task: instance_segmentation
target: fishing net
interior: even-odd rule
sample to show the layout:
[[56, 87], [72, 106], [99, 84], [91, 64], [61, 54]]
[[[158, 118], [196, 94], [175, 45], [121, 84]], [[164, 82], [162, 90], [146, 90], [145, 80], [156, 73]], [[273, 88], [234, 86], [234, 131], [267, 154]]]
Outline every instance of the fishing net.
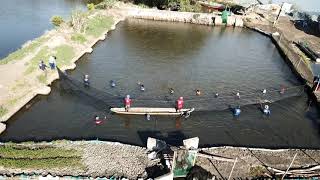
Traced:
[[[303, 94], [304, 90], [304, 85], [299, 85], [295, 86], [272, 88], [268, 88], [266, 93], [264, 95], [260, 89], [249, 92], [241, 93], [239, 99], [235, 93], [227, 94], [220, 94], [217, 97], [212, 91], [212, 94], [205, 94], [200, 96], [192, 95], [184, 98], [185, 106], [187, 108], [195, 108], [195, 111], [208, 111], [223, 110], [240, 106], [256, 104], [270, 103], [295, 96], [299, 96]], [[88, 104], [95, 106], [96, 108], [106, 110], [112, 107], [123, 107], [123, 99], [126, 94], [116, 93], [111, 93], [91, 86], [85, 87], [83, 81], [71, 77], [58, 69], [61, 81], [60, 82], [60, 87], [65, 91], [79, 97]], [[148, 97], [131, 94], [132, 106], [137, 107], [155, 107], [159, 108], [164, 107], [175, 107], [175, 102], [179, 96], [177, 95], [171, 95], [167, 92], [164, 92], [162, 96], [156, 96]]]

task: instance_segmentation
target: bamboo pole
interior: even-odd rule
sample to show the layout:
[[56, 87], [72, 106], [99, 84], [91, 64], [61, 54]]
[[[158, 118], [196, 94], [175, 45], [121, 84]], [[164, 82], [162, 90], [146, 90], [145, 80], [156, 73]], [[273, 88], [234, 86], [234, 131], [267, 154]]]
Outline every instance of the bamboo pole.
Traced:
[[281, 179], [283, 180], [285, 176], [288, 172], [292, 165], [297, 155], [297, 153], [296, 153], [293, 158], [289, 166], [286, 171], [283, 175]]
[[209, 155], [203, 154], [199, 152], [198, 152], [197, 156], [200, 157], [202, 157], [215, 160], [220, 161], [231, 162], [235, 162], [236, 160], [228, 158], [215, 156], [213, 155]]
[[230, 180], [235, 166], [237, 162], [237, 158], [238, 159], [237, 157], [234, 162], [233, 166], [229, 175], [228, 180]]

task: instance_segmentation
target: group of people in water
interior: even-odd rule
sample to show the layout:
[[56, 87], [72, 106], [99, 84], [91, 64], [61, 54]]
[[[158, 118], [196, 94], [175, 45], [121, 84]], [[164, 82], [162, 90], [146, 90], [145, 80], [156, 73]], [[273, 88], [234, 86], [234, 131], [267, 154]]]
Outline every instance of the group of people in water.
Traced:
[[[175, 107], [177, 112], [182, 112], [184, 105], [184, 100], [182, 96], [176, 100], [176, 104]], [[125, 111], [129, 111], [132, 104], [132, 100], [130, 97], [130, 95], [126, 95], [124, 99], [124, 103]], [[261, 111], [266, 115], [270, 115], [271, 113], [271, 111], [269, 105], [264, 105], [263, 108], [261, 104]], [[240, 116], [241, 112], [240, 106], [238, 106], [232, 109], [232, 111], [234, 116]], [[83, 81], [85, 86], [90, 86], [89, 75], [84, 75]], [[145, 87], [142, 82], [138, 81], [137, 84], [139, 85], [140, 89], [141, 92], [145, 91]], [[100, 124], [102, 122], [100, 118], [97, 116], [95, 116], [95, 118], [96, 124]], [[116, 82], [113, 80], [110, 81], [110, 85], [112, 88], [116, 87]], [[285, 90], [285, 88], [286, 87], [282, 86], [280, 88], [280, 94], [284, 94]], [[200, 96], [201, 95], [201, 91], [198, 89], [196, 89], [195, 92], [197, 96]], [[235, 98], [240, 99], [240, 92], [236, 92], [235, 94]], [[262, 95], [266, 95], [268, 90], [264, 89], [260, 92], [262, 92]], [[173, 88], [169, 88], [169, 93], [172, 94], [175, 92]], [[218, 98], [220, 94], [216, 93], [215, 93], [215, 97]], [[146, 119], [150, 119], [150, 115], [146, 117], [148, 118]]]

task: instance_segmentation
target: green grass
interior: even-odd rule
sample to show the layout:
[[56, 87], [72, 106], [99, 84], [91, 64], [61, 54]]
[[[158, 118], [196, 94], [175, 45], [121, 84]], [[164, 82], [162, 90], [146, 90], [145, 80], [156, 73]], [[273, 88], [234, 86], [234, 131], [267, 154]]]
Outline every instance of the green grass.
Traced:
[[71, 40], [82, 44], [87, 41], [86, 40], [86, 39], [83, 34], [77, 33], [75, 34], [73, 34], [71, 38]]
[[37, 78], [40, 83], [45, 84], [46, 84], [47, 80], [47, 78], [45, 74], [40, 74], [42, 75], [38, 75]]
[[79, 160], [80, 159], [70, 158], [64, 158], [44, 159], [37, 159], [33, 160], [27, 159], [16, 159], [0, 158], [0, 166], [2, 166], [6, 168], [24, 168], [28, 169], [32, 168], [41, 169], [55, 168], [72, 167], [81, 167], [82, 165]]
[[54, 147], [44, 146], [34, 146], [16, 145], [12, 143], [8, 143], [5, 145], [0, 146], [0, 166], [3, 166], [7, 168], [39, 168], [44, 169], [51, 168], [74, 167], [78, 167], [82, 168], [83, 166], [81, 162], [81, 157], [79, 152], [73, 149], [66, 149]]
[[5, 146], [0, 146], [0, 157], [4, 158], [21, 159], [26, 159], [26, 158], [31, 159], [35, 159], [56, 158], [69, 158], [76, 157], [80, 156], [78, 152], [72, 149], [64, 149], [52, 147], [45, 146], [43, 147], [40, 146], [36, 148], [30, 148], [27, 146], [7, 145], [3, 145]]
[[48, 64], [48, 59], [50, 55], [49, 50], [50, 49], [46, 46], [42, 48], [30, 61], [27, 65], [28, 67], [24, 73], [26, 75], [27, 75], [31, 73], [40, 67], [38, 67], [40, 61], [43, 60], [45, 64]]
[[4, 59], [0, 60], [0, 65], [2, 64], [6, 64], [11, 61], [16, 60], [20, 60], [24, 58], [27, 54], [32, 52], [37, 48], [43, 43], [48, 40], [48, 38], [42, 37], [36, 39], [26, 46], [21, 48], [10, 54], [6, 57]]
[[68, 45], [63, 45], [59, 46], [54, 49], [55, 53], [55, 55], [57, 58], [57, 65], [59, 66], [70, 65], [71, 63], [71, 61], [75, 55], [75, 53], [73, 47], [72, 47]]
[[90, 19], [89, 18], [88, 24], [86, 29], [86, 33], [87, 35], [91, 35], [95, 37], [98, 37], [102, 35], [102, 33], [111, 28], [112, 23], [113, 25], [113, 21], [112, 17], [104, 16], [96, 16]]
[[8, 109], [2, 106], [0, 106], [0, 117], [4, 116], [8, 111]]

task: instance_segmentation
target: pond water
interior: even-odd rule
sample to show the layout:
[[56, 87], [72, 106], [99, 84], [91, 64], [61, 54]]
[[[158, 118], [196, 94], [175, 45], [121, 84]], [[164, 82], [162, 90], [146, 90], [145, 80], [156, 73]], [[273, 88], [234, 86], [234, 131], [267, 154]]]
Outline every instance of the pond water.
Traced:
[[[243, 95], [266, 88], [277, 88], [281, 85], [288, 86], [295, 86], [300, 84], [273, 44], [270, 39], [255, 32], [242, 28], [214, 27], [177, 23], [147, 21], [130, 19], [118, 24], [116, 30], [109, 33], [106, 40], [98, 43], [94, 48], [93, 53], [85, 55], [78, 61], [76, 70], [69, 72], [70, 77], [81, 81], [83, 74], [89, 74], [91, 79], [91, 85], [103, 91], [122, 96], [128, 94], [145, 98], [158, 97], [168, 94], [168, 88], [173, 87], [177, 96], [183, 95], [187, 99], [195, 99], [194, 90], [201, 89], [204, 97], [211, 97], [218, 91], [222, 97], [240, 91]], [[320, 141], [319, 118], [317, 109], [308, 103], [306, 94], [296, 97], [287, 98], [270, 104], [272, 112], [270, 117], [263, 116], [257, 105], [250, 105], [242, 106], [242, 113], [239, 118], [234, 118], [230, 110], [211, 110], [195, 112], [187, 119], [164, 116], [152, 116], [149, 122], [142, 116], [127, 116], [111, 115], [102, 125], [96, 126], [93, 120], [94, 114], [105, 114], [106, 112], [79, 97], [74, 94], [61, 90], [61, 82], [55, 82], [50, 96], [39, 96], [30, 102], [31, 108], [24, 108], [7, 122], [7, 129], [0, 137], [1, 141], [13, 141], [67, 139], [96, 139], [117, 141], [139, 145], [144, 145], [148, 136], [164, 139], [171, 144], [180, 144], [183, 138], [199, 136], [201, 146], [216, 145], [223, 145], [268, 147], [272, 148], [287, 147], [320, 148]], [[137, 81], [142, 81], [146, 87], [146, 91], [141, 93], [137, 85]], [[110, 88], [108, 82], [112, 79], [117, 82], [116, 88]]]
[[17, 49], [21, 47], [21, 45], [28, 41], [38, 37], [44, 33], [47, 30], [51, 29], [52, 27], [50, 20], [52, 16], [57, 15], [63, 16], [65, 18], [69, 18], [72, 9], [81, 9], [85, 7], [83, 1], [79, 0], [15, 0], [1, 1], [0, 14], [0, 22], [1, 26], [0, 31], [0, 40], [1, 44], [0, 53], [0, 60], [6, 56]]

